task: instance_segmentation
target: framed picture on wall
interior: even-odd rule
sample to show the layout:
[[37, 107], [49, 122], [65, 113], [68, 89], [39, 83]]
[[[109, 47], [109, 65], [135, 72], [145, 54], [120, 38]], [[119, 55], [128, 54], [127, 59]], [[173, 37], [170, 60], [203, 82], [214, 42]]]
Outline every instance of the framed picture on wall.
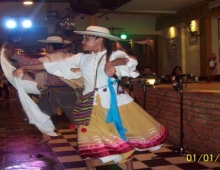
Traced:
[[169, 42], [169, 50], [176, 50], [177, 48], [177, 43], [175, 39], [171, 39]]
[[[189, 33], [189, 41], [193, 41], [197, 40], [197, 37], [195, 36], [190, 32]], [[195, 31], [195, 34], [197, 34], [197, 31]]]
[[177, 49], [178, 43], [177, 39], [171, 39], [167, 41], [166, 44], [166, 49], [167, 57], [170, 58], [176, 58], [177, 56]]

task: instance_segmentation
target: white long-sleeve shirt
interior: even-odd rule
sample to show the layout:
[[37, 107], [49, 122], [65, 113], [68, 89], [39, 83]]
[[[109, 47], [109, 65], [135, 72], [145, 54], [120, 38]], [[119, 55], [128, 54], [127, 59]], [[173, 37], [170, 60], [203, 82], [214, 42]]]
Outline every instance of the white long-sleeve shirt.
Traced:
[[[50, 73], [62, 77], [66, 79], [76, 79], [82, 76], [84, 80], [85, 89], [83, 95], [94, 90], [94, 84], [96, 72], [97, 67], [97, 77], [95, 88], [99, 88], [98, 89], [95, 94], [95, 97], [98, 93], [101, 99], [101, 103], [103, 107], [108, 109], [110, 104], [110, 95], [109, 91], [107, 87], [108, 81], [108, 77], [104, 71], [106, 60], [106, 50], [95, 54], [96, 53], [88, 54], [79, 53], [61, 62], [45, 63], [44, 64], [45, 69]], [[137, 65], [137, 61], [131, 58], [125, 53], [121, 51], [114, 51], [110, 57], [110, 61], [114, 60], [118, 58], [128, 58], [129, 62], [125, 65], [115, 66], [116, 70], [116, 74], [119, 78], [124, 77], [130, 77], [135, 78], [140, 75], [134, 71]], [[123, 105], [129, 103], [134, 100], [126, 93], [122, 94], [117, 94], [117, 98], [118, 106]], [[70, 68], [80, 68], [81, 72], [77, 74], [72, 72]], [[115, 92], [117, 88], [117, 84], [113, 84]], [[98, 63], [100, 59], [104, 55], [99, 64]], [[96, 104], [96, 100], [94, 100], [94, 104]], [[112, 81], [115, 79], [111, 77]], [[98, 69], [97, 66], [98, 64]]]

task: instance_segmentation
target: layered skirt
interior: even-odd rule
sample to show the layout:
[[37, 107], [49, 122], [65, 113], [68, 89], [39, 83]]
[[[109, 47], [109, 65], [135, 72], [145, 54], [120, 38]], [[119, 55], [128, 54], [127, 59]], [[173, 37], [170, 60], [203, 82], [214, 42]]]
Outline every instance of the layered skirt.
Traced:
[[128, 160], [132, 159], [132, 153], [136, 150], [140, 151], [153, 150], [158, 150], [166, 140], [168, 136], [168, 130], [162, 125], [153, 118], [144, 110], [140, 106], [134, 102], [118, 107], [123, 126], [127, 131], [125, 134], [127, 140], [125, 141], [119, 137], [117, 130], [115, 128], [113, 123], [106, 123], [106, 117], [108, 110], [102, 107], [100, 101], [99, 97], [97, 95], [97, 105], [93, 107], [93, 109], [90, 122], [88, 126], [81, 125], [78, 129], [78, 147], [80, 155], [84, 159], [93, 159], [97, 158], [101, 159], [103, 163], [113, 161], [116, 163], [123, 163]]

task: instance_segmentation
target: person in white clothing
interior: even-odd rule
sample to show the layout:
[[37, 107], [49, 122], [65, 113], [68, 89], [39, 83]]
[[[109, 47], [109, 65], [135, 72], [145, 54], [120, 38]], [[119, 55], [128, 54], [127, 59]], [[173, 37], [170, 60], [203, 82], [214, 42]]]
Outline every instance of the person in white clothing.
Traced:
[[[77, 99], [77, 97], [75, 89], [71, 88], [68, 84], [64, 82], [57, 76], [50, 74], [45, 71], [32, 71], [32, 69], [27, 69], [26, 73], [33, 76], [33, 81], [37, 82], [38, 89], [42, 92], [41, 93], [36, 103], [42, 113], [47, 115], [51, 117], [53, 115], [57, 114], [57, 108], [59, 108], [61, 113], [63, 112], [69, 120], [71, 127], [74, 123], [72, 116], [72, 112], [74, 104]], [[8, 58], [13, 59], [18, 62], [20, 67], [25, 66], [33, 67], [32, 65], [40, 64], [46, 62], [61, 61], [73, 55], [72, 53], [68, 53], [67, 46], [69, 44], [71, 44], [71, 41], [65, 40], [58, 36], [51, 36], [46, 39], [42, 40], [37, 40], [41, 43], [45, 43], [47, 54], [53, 54], [53, 57], [46, 55], [37, 59], [38, 58], [29, 57], [16, 54], [14, 47], [7, 43], [8, 48], [10, 48], [6, 51], [13, 51], [11, 55], [8, 56]], [[47, 133], [42, 133], [42, 137], [36, 145], [39, 146], [47, 142], [51, 139], [51, 135], [45, 134]], [[35, 114], [34, 112], [30, 114]]]
[[[88, 54], [80, 53], [61, 62], [44, 63], [44, 67], [48, 72], [65, 78], [66, 79], [79, 78], [76, 74], [72, 74], [70, 68], [80, 68], [82, 76], [84, 80], [84, 89], [83, 94], [87, 94], [93, 90], [95, 84], [96, 90], [93, 104], [93, 108], [89, 125], [79, 125], [78, 130], [78, 147], [81, 157], [85, 160], [88, 170], [94, 170], [93, 160], [98, 158], [104, 163], [111, 161], [121, 164], [122, 163], [126, 163], [127, 170], [133, 170], [132, 155], [135, 150], [142, 151], [159, 149], [168, 137], [168, 130], [162, 125], [154, 119], [144, 110], [137, 104], [133, 100], [124, 90], [118, 90], [117, 78], [124, 76], [135, 78], [140, 74], [136, 72], [137, 60], [130, 58], [127, 54], [122, 51], [112, 51], [111, 40], [116, 41], [120, 38], [110, 35], [109, 30], [103, 27], [95, 26], [90, 26], [84, 31], [74, 31], [78, 34], [83, 35], [83, 39], [82, 43], [84, 51], [90, 52]], [[22, 68], [13, 74], [17, 76], [26, 68]], [[116, 96], [116, 103], [111, 103], [114, 96]], [[97, 78], [95, 82], [95, 75], [97, 75]], [[116, 110], [111, 110], [116, 106]]]

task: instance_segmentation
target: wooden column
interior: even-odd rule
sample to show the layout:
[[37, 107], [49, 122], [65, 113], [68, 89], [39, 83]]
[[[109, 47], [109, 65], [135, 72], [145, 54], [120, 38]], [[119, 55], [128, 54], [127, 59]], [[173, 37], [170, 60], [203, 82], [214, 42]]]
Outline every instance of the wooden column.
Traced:
[[180, 53], [181, 57], [181, 66], [183, 73], [186, 73], [186, 40], [185, 27], [181, 27], [180, 42], [181, 46], [180, 51], [181, 49]]
[[157, 38], [157, 45], [154, 47], [157, 47], [156, 51], [157, 53], [158, 59], [157, 63], [154, 63], [157, 65], [156, 70], [158, 70], [158, 73], [156, 74], [161, 75], [163, 74], [163, 67], [164, 63], [163, 54], [164, 51], [162, 47], [162, 42], [163, 44], [162, 40], [163, 42], [162, 36], [158, 35]]
[[97, 15], [95, 14], [88, 17], [88, 26], [96, 26], [97, 24]]
[[209, 68], [209, 57], [211, 56], [212, 52], [212, 45], [211, 26], [211, 17], [205, 17], [201, 19], [202, 24], [201, 25], [202, 35], [200, 37], [200, 72], [201, 76], [207, 76], [207, 77], [211, 75], [212, 74], [210, 69]]

